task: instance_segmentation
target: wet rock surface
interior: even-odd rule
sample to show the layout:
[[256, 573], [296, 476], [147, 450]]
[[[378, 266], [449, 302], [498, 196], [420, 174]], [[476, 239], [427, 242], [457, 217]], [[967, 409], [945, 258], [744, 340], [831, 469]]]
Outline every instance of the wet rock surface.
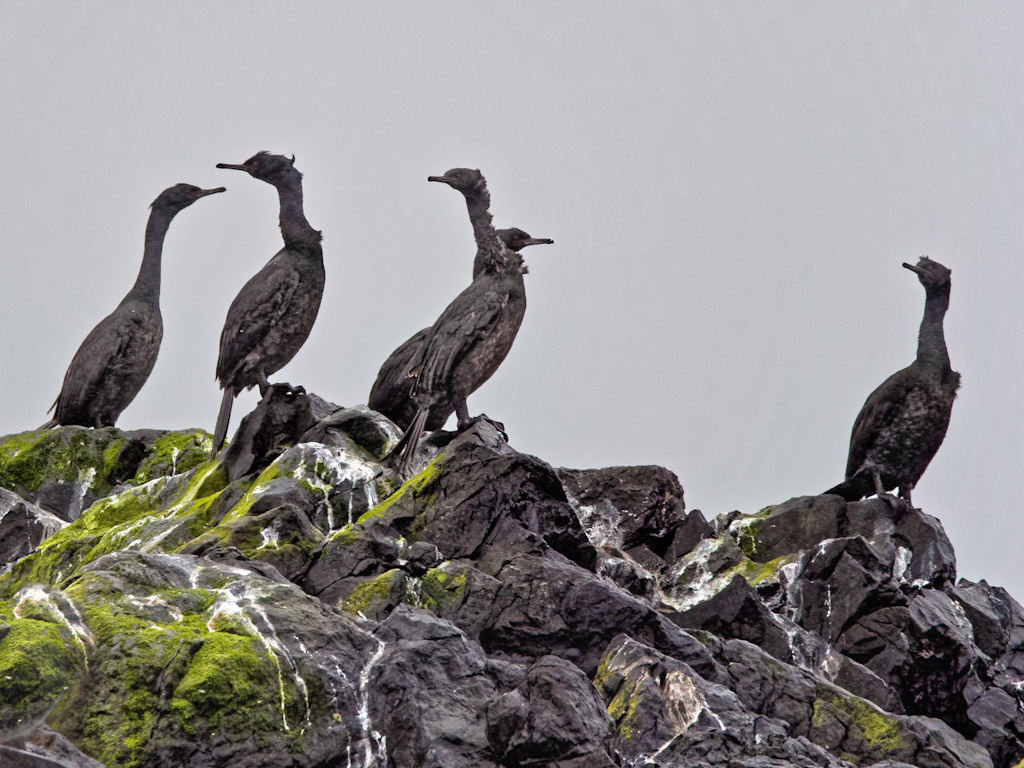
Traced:
[[281, 384], [244, 420], [228, 449], [211, 459], [208, 434], [69, 427], [0, 439], [0, 764], [34, 766], [494, 766], [640, 766], [1012, 768], [1024, 758], [1024, 610], [1004, 589], [956, 579], [955, 554], [937, 518], [872, 499], [850, 504], [833, 495], [797, 497], [752, 514], [733, 512], [710, 519], [686, 507], [680, 480], [664, 467], [558, 469], [513, 449], [493, 422], [481, 420], [460, 434], [439, 431], [426, 437], [416, 457], [417, 474], [404, 482], [379, 461], [401, 436], [392, 423], [361, 405], [347, 409]]

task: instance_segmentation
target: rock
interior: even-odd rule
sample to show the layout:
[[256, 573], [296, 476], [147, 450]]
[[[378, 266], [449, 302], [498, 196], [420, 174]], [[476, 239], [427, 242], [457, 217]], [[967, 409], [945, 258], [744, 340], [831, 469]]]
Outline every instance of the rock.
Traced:
[[254, 472], [260, 472], [272, 463], [287, 448], [297, 443], [302, 434], [315, 423], [310, 403], [303, 388], [284, 383], [271, 384], [255, 409], [242, 418], [234, 436], [221, 455], [221, 460], [229, 480], [234, 480]]
[[840, 519], [845, 509], [845, 502], [836, 495], [798, 497], [770, 509], [759, 515], [745, 520], [743, 526], [737, 533], [738, 542], [745, 555], [756, 562], [766, 563], [779, 557], [815, 548], [820, 542], [838, 535]]
[[677, 532], [686, 520], [683, 489], [675, 475], [660, 466], [634, 466], [589, 470], [556, 469], [569, 500], [595, 546], [610, 546], [626, 550], [643, 545], [660, 557], [664, 557]]
[[35, 550], [42, 541], [55, 533], [66, 525], [63, 520], [33, 504], [27, 502], [16, 494], [6, 489], [0, 488], [0, 567], [13, 562]]
[[378, 742], [374, 752], [383, 766], [385, 742], [387, 764], [399, 766], [434, 766], [438, 768], [484, 768], [497, 765], [492, 758], [488, 741], [486, 715], [489, 703], [495, 695], [495, 685], [486, 674], [487, 668], [483, 651], [452, 624], [424, 611], [401, 606], [392, 613], [376, 633], [380, 645], [371, 663], [368, 676], [369, 716], [375, 730], [387, 738]]
[[0, 745], [0, 764], [8, 768], [105, 768], [102, 764], [79, 751], [75, 746], [62, 735], [43, 725], [26, 736], [14, 739], [6, 744]]
[[736, 575], [726, 588], [709, 599], [679, 613], [670, 615], [670, 620], [685, 629], [702, 629], [723, 637], [746, 640], [762, 647], [776, 658], [787, 660], [791, 658], [788, 637], [783, 628], [774, 618], [742, 576]]
[[612, 723], [595, 688], [580, 670], [565, 660], [554, 656], [543, 656], [530, 666], [523, 681], [514, 689], [492, 702], [487, 712], [487, 734], [491, 748], [502, 765], [588, 766], [613, 768], [617, 764], [612, 758], [611, 743]]
[[74, 520], [95, 501], [108, 495], [121, 483], [141, 484], [155, 478], [187, 471], [209, 458], [212, 445], [206, 433], [201, 430], [178, 432], [147, 430], [124, 432], [111, 427], [100, 429], [71, 426], [7, 436], [0, 441], [0, 486], [13, 491], [21, 497], [66, 521]]

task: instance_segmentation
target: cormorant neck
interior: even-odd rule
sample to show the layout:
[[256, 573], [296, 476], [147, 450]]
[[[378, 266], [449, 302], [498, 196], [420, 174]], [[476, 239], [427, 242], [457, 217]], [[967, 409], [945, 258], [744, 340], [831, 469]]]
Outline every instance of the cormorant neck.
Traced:
[[468, 212], [473, 228], [475, 241], [478, 249], [474, 264], [474, 276], [486, 270], [497, 272], [508, 271], [512, 265], [508, 255], [513, 254], [499, 239], [492, 223], [492, 216], [489, 211], [490, 197], [486, 188], [472, 190], [465, 194]]
[[311, 227], [305, 217], [303, 207], [303, 195], [300, 175], [295, 171], [295, 178], [283, 183], [275, 185], [278, 191], [280, 204], [280, 227], [286, 248], [287, 247], [301, 250], [320, 245], [321, 233]]
[[171, 221], [177, 212], [161, 208], [152, 208], [146, 230], [143, 260], [137, 279], [129, 295], [158, 305], [160, 291], [162, 246]]
[[950, 369], [950, 363], [944, 338], [943, 323], [944, 316], [949, 306], [949, 293], [946, 291], [927, 295], [923, 319], [920, 327], [917, 360], [927, 366], [946, 370]]

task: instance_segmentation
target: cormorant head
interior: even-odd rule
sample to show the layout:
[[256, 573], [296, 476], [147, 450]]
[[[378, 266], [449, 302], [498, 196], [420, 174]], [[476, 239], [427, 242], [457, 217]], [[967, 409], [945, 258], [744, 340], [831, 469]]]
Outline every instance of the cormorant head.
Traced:
[[951, 271], [943, 265], [930, 259], [926, 256], [922, 256], [916, 265], [911, 265], [903, 262], [903, 267], [915, 272], [918, 276], [927, 293], [948, 293], [951, 285]]
[[187, 207], [200, 198], [209, 195], [224, 192], [224, 187], [209, 189], [203, 189], [192, 185], [181, 183], [164, 190], [154, 201], [150, 207], [155, 209], [160, 208], [168, 209], [175, 213]]
[[497, 235], [510, 250], [517, 252], [528, 246], [540, 244], [553, 244], [554, 240], [546, 238], [534, 238], [524, 231], [516, 228], [498, 230]]
[[301, 175], [294, 167], [295, 156], [290, 158], [280, 155], [271, 154], [262, 150], [241, 164], [218, 163], [216, 168], [239, 170], [249, 173], [252, 177], [277, 186], [282, 182], [295, 180], [296, 176], [301, 180]]
[[442, 176], [429, 176], [428, 181], [442, 182], [447, 184], [461, 192], [465, 195], [474, 191], [482, 190], [486, 191], [486, 180], [479, 170], [463, 168], [455, 168], [448, 171]]

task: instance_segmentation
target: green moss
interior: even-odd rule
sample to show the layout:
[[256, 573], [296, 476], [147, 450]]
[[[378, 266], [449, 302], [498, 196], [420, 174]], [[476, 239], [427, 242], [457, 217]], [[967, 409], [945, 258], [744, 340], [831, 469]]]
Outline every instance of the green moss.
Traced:
[[436, 484], [441, 474], [442, 458], [445, 454], [442, 452], [419, 473], [407, 481], [394, 493], [387, 498], [380, 504], [364, 513], [356, 522], [363, 523], [374, 518], [380, 518], [387, 517], [391, 508], [400, 503], [415, 503], [421, 499], [425, 499], [427, 504], [431, 503]]
[[274, 480], [284, 476], [281, 467], [275, 463], [263, 470], [243, 496], [225, 517], [223, 522], [228, 522], [245, 517], [254, 503], [258, 500], [269, 484]]
[[212, 448], [212, 440], [204, 430], [188, 430], [190, 431], [171, 432], [156, 440], [150, 452], [140, 465], [133, 480], [134, 484], [141, 484], [160, 476], [184, 473], [209, 460]]
[[365, 615], [370, 613], [372, 608], [378, 608], [386, 605], [390, 602], [392, 591], [403, 577], [402, 571], [398, 569], [391, 569], [370, 580], [362, 582], [353, 589], [342, 601], [341, 608], [348, 613], [355, 615], [361, 613]]
[[65, 690], [84, 669], [84, 656], [70, 637], [70, 631], [52, 622], [25, 618], [0, 626], [0, 731], [6, 731], [26, 722], [44, 716], [62, 696]]
[[169, 708], [187, 732], [194, 732], [202, 720], [210, 729], [220, 729], [224, 720], [247, 723], [248, 733], [279, 727], [280, 715], [274, 711], [280, 700], [275, 666], [266, 656], [266, 650], [257, 640], [232, 634], [214, 632], [205, 638], [201, 647], [193, 657], [184, 676], [173, 692]]
[[797, 555], [784, 555], [762, 564], [749, 559], [745, 559], [737, 565], [723, 572], [722, 576], [731, 581], [732, 577], [737, 574], [742, 575], [752, 587], [767, 581], [777, 581], [782, 567], [795, 559]]
[[468, 571], [454, 572], [439, 568], [429, 570], [420, 578], [421, 602], [421, 607], [436, 612], [447, 605], [460, 603], [464, 600], [468, 577]]
[[[879, 759], [883, 758], [906, 759], [914, 753], [914, 746], [908, 739], [897, 719], [869, 702], [857, 697], [840, 695], [834, 688], [819, 685], [817, 689], [818, 698], [813, 702], [810, 737], [813, 742], [815, 729], [824, 727], [830, 719], [837, 719], [844, 724], [847, 732], [843, 745], [862, 753], [855, 745], [861, 742], [870, 750], [870, 755], [861, 754], [862, 758]], [[832, 748], [836, 745], [823, 745]]]
[[352, 524], [347, 524], [332, 534], [327, 541], [336, 542], [346, 546], [350, 546], [358, 541], [359, 537]]

